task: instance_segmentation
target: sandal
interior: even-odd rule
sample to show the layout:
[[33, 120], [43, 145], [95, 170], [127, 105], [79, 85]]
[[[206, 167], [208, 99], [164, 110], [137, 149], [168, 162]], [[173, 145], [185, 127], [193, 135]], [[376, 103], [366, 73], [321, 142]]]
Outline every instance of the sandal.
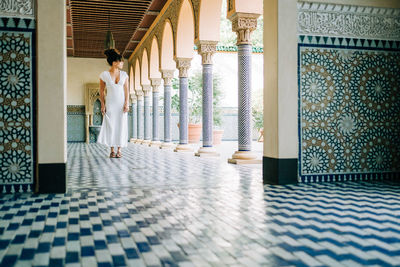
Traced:
[[117, 158], [121, 158], [122, 156], [121, 152], [117, 152], [116, 157]]
[[115, 158], [116, 156], [115, 152], [111, 152], [109, 157], [111, 158]]

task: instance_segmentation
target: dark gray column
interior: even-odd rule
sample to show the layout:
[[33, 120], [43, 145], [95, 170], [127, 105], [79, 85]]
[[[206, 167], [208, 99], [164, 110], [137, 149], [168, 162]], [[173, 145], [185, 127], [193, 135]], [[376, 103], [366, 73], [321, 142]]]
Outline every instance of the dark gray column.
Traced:
[[136, 96], [132, 98], [132, 132], [131, 142], [134, 142], [137, 138], [137, 100]]
[[257, 18], [259, 15], [255, 14], [235, 13], [229, 18], [232, 22], [232, 28], [237, 34], [238, 56], [238, 135], [238, 149], [228, 161], [229, 163], [240, 164], [261, 163], [261, 160], [256, 160], [256, 155], [251, 152], [252, 137], [251, 112], [251, 59], [252, 55], [251, 32], [256, 29], [257, 23]]
[[159, 87], [161, 83], [161, 78], [151, 78], [152, 87], [153, 91], [153, 100], [152, 104], [153, 110], [153, 117], [152, 122], [153, 120], [152, 135], [152, 141], [149, 146], [155, 146], [159, 147], [160, 146], [159, 137], [159, 104], [158, 106], [159, 98]]
[[213, 66], [212, 57], [216, 50], [216, 46], [217, 42], [209, 41], [201, 41], [197, 43], [198, 48], [198, 52], [202, 57], [202, 65], [203, 69], [202, 82], [203, 87], [202, 88], [202, 127], [203, 145], [196, 154], [196, 156], [208, 157], [213, 156], [219, 156], [214, 147], [213, 146]]
[[150, 110], [150, 98], [151, 86], [149, 85], [142, 85], [143, 90], [144, 94], [144, 139], [143, 144], [150, 144], [151, 136], [151, 131], [150, 127], [151, 123]]
[[162, 149], [173, 148], [174, 146], [171, 142], [171, 98], [172, 80], [174, 72], [174, 70], [162, 70], [162, 75], [164, 82], [164, 135], [163, 142], [160, 148]]
[[177, 58], [176, 61], [177, 67], [179, 71], [179, 101], [180, 105], [179, 114], [179, 143], [175, 151], [178, 152], [189, 152], [193, 150], [189, 144], [188, 146], [188, 71], [190, 67], [191, 58]]
[[138, 97], [137, 104], [137, 141], [140, 143], [143, 139], [143, 125], [143, 96], [141, 91], [137, 96]]

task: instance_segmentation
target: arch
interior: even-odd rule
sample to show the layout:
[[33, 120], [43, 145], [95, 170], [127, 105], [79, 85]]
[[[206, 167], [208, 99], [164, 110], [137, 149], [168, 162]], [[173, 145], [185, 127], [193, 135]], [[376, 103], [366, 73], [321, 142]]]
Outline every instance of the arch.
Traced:
[[156, 36], [154, 36], [152, 41], [150, 53], [150, 73], [149, 77], [152, 78], [161, 78], [161, 74], [159, 70], [160, 69], [159, 58], [159, 52], [158, 41]]
[[198, 23], [197, 24], [199, 36], [198, 39], [202, 41], [219, 41], [220, 29], [220, 22], [221, 14], [222, 0], [201, 0], [200, 4], [199, 13]]
[[134, 87], [135, 85], [135, 91], [140, 91], [142, 89], [141, 86], [141, 75], [139, 59], [137, 57], [136, 59], [135, 66], [135, 70], [134, 74], [135, 78]]
[[129, 74], [129, 89], [131, 94], [135, 93], [134, 92], [134, 74], [133, 67], [132, 65], [128, 68], [130, 69]]
[[263, 12], [263, 1], [261, 0], [230, 0], [234, 3], [232, 3], [233, 10], [229, 13], [238, 12], [243, 13], [258, 14], [262, 14]]
[[150, 85], [149, 74], [149, 68], [148, 53], [146, 48], [144, 48], [142, 56], [141, 65], [141, 84], [144, 85]]
[[195, 23], [193, 9], [191, 3], [191, 1], [187, 0], [183, 0], [180, 10], [178, 18], [177, 28], [176, 47], [176, 57], [181, 58], [192, 58], [194, 53], [193, 49], [194, 45], [194, 21]]
[[171, 22], [167, 19], [164, 24], [164, 29], [162, 34], [161, 53], [161, 69], [168, 69], [170, 70], [175, 69], [176, 65], [173, 59], [174, 55], [174, 41], [172, 29]]

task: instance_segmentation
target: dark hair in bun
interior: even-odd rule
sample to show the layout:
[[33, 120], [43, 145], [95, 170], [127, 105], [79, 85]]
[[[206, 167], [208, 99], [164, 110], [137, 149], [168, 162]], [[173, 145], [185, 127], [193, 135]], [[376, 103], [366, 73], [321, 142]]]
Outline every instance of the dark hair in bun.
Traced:
[[122, 56], [118, 50], [114, 49], [108, 49], [104, 51], [104, 53], [107, 57], [107, 61], [110, 66], [112, 66], [112, 63], [116, 61], [122, 61]]

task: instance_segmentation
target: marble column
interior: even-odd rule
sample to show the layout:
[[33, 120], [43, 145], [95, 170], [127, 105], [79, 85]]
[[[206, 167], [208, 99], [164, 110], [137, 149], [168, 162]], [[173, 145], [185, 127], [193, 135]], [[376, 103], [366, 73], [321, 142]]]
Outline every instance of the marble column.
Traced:
[[149, 146], [156, 147], [160, 147], [161, 143], [159, 137], [159, 104], [158, 106], [159, 98], [159, 87], [161, 84], [161, 78], [151, 78], [152, 91], [153, 95], [153, 100], [152, 104], [153, 110], [153, 117], [152, 122], [153, 120], [152, 135], [152, 140]]
[[150, 127], [151, 123], [150, 112], [150, 101], [151, 95], [150, 97], [151, 89], [151, 85], [142, 85], [142, 87], [144, 95], [144, 139], [142, 142], [142, 144], [147, 145], [149, 145], [151, 141], [151, 131]]
[[172, 81], [174, 74], [174, 70], [161, 70], [164, 83], [164, 137], [163, 142], [161, 146], [160, 145], [160, 149], [171, 149], [175, 148], [175, 144], [172, 143], [171, 134], [171, 97]]
[[229, 18], [232, 22], [232, 28], [237, 34], [238, 58], [238, 137], [238, 149], [228, 161], [229, 163], [238, 164], [261, 164], [261, 160], [257, 160], [255, 155], [251, 150], [252, 139], [251, 120], [251, 61], [252, 53], [251, 34], [256, 28], [258, 14], [236, 13]]
[[188, 144], [188, 88], [188, 71], [190, 67], [191, 58], [176, 58], [176, 65], [179, 72], [179, 132], [179, 143], [174, 152], [193, 152], [193, 148]]
[[219, 155], [213, 146], [213, 66], [212, 57], [216, 50], [216, 46], [217, 42], [211, 41], [201, 41], [197, 44], [198, 48], [198, 52], [202, 57], [203, 76], [202, 105], [202, 127], [203, 145], [195, 155], [197, 156], [204, 157], [219, 156]]
[[135, 143], [139, 143], [140, 144], [143, 140], [143, 99], [143, 93], [140, 89], [140, 91], [136, 91], [137, 93], [137, 139]]
[[131, 94], [131, 99], [132, 103], [131, 107], [132, 113], [132, 136], [130, 140], [131, 143], [133, 143], [136, 141], [137, 137], [137, 98], [135, 94]]

